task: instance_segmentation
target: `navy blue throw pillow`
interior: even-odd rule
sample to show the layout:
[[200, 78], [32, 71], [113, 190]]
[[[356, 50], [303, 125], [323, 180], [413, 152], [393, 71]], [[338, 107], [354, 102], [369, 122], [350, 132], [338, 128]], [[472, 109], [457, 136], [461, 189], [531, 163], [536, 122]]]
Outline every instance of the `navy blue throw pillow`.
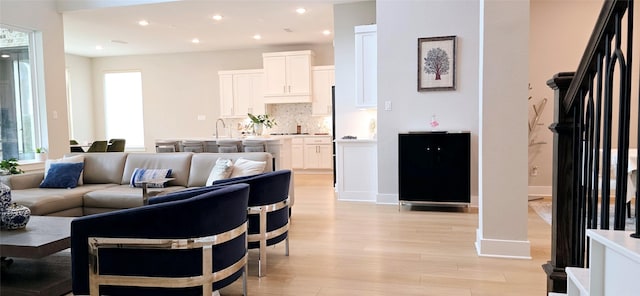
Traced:
[[80, 174], [83, 169], [84, 163], [52, 163], [50, 167], [46, 177], [40, 185], [39, 188], [76, 188]]

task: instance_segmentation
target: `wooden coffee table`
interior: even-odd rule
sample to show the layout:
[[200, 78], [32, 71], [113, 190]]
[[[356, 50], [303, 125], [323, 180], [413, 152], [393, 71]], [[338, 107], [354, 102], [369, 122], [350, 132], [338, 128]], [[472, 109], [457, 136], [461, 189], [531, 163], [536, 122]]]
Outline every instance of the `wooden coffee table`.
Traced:
[[0, 256], [10, 258], [4, 261], [1, 273], [0, 291], [9, 295], [62, 295], [71, 291], [71, 274], [70, 253], [64, 250], [70, 248], [70, 225], [73, 218], [67, 217], [39, 216], [32, 216], [25, 229], [0, 231]]

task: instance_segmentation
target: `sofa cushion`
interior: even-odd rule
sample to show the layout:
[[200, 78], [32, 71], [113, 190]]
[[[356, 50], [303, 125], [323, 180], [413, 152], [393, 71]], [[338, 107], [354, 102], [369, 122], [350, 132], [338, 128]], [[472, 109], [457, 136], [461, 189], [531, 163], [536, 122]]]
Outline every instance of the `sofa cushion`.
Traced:
[[193, 153], [185, 152], [187, 153], [182, 152], [178, 153], [130, 153], [126, 159], [124, 170], [124, 173], [122, 174], [120, 184], [129, 184], [135, 168], [159, 169], [172, 168], [171, 178], [176, 178], [168, 183], [169, 186], [182, 186], [186, 188], [189, 175], [191, 160]]
[[84, 163], [52, 163], [49, 168], [47, 174], [45, 178], [39, 187], [42, 188], [75, 188], [78, 184], [78, 180], [83, 169]]
[[[132, 187], [142, 188], [144, 182], [161, 179], [167, 178], [171, 176], [172, 170], [170, 169], [156, 169], [136, 168], [133, 173], [131, 178], [130, 185]], [[146, 184], [148, 188], [161, 188], [165, 187], [165, 182], [151, 182]]]
[[233, 163], [230, 159], [220, 158], [216, 162], [215, 166], [212, 169], [206, 182], [206, 185], [211, 185], [214, 181], [229, 178], [233, 170]]
[[12, 190], [12, 201], [18, 204], [26, 206], [30, 209], [32, 215], [47, 215], [58, 212], [64, 211], [70, 209], [83, 207], [83, 195], [88, 192], [113, 186], [115, 184], [85, 184], [85, 185], [70, 189], [48, 188], [33, 188], [16, 190]]
[[[47, 176], [50, 168], [52, 164], [57, 163], [84, 163], [84, 156], [82, 155], [67, 155], [62, 158], [58, 159], [48, 159], [45, 161], [44, 174], [45, 180]], [[77, 180], [77, 185], [83, 185], [83, 175], [81, 170], [81, 172], [78, 181]]]
[[[106, 152], [102, 153], [86, 153], [82, 154], [84, 157], [84, 170], [83, 175], [84, 183], [95, 184], [120, 184], [124, 169], [125, 161], [127, 158], [128, 153], [116, 152]], [[66, 154], [69, 155], [78, 155], [76, 154]]]
[[[85, 208], [98, 208], [121, 209], [137, 207], [143, 205], [142, 194], [142, 189], [132, 187], [128, 184], [123, 185], [119, 185], [106, 188], [89, 192], [86, 193], [83, 198], [83, 204]], [[182, 190], [186, 187], [180, 186], [171, 186], [163, 188], [148, 188], [148, 194], [150, 198], [159, 194], [167, 193], [179, 190]]]
[[233, 171], [230, 177], [237, 177], [253, 175], [259, 174], [264, 172], [264, 169], [266, 165], [266, 161], [256, 161], [240, 158], [234, 163], [233, 167]]
[[240, 158], [242, 158], [257, 161], [266, 161], [264, 171], [272, 171], [272, 157], [270, 153], [264, 152], [248, 152], [244, 153], [195, 153], [191, 160], [191, 166], [189, 174], [189, 180], [187, 186], [190, 187], [197, 187], [206, 186], [209, 175], [217, 160], [220, 158], [230, 159], [234, 163]]

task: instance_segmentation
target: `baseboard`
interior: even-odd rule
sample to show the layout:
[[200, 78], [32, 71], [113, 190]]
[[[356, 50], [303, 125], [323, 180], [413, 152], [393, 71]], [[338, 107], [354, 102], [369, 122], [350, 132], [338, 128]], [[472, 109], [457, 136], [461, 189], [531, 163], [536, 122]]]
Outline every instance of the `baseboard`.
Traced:
[[531, 246], [530, 241], [503, 240], [497, 239], [491, 239], [483, 238], [480, 229], [477, 229], [477, 239], [475, 245], [478, 255], [482, 257], [490, 257], [516, 259], [532, 259], [531, 254]]
[[538, 197], [550, 197], [552, 194], [552, 186], [528, 186], [528, 194], [529, 196]]
[[399, 198], [398, 194], [377, 194], [376, 199], [376, 203], [379, 204], [392, 204], [397, 205], [399, 200]]
[[348, 192], [336, 192], [337, 200], [342, 201], [349, 201], [370, 202], [376, 202], [376, 196], [375, 192], [368, 192], [364, 191], [360, 192], [354, 191], [350, 191]]

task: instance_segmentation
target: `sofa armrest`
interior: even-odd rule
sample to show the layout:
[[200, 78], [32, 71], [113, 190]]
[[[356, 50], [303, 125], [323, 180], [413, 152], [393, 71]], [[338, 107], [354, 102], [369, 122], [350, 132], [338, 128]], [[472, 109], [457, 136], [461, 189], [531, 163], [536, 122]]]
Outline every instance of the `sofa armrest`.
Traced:
[[0, 182], [8, 186], [13, 190], [16, 190], [32, 188], [37, 188], [44, 179], [44, 172], [26, 172], [28, 173], [20, 174], [8, 175], [0, 176]]

